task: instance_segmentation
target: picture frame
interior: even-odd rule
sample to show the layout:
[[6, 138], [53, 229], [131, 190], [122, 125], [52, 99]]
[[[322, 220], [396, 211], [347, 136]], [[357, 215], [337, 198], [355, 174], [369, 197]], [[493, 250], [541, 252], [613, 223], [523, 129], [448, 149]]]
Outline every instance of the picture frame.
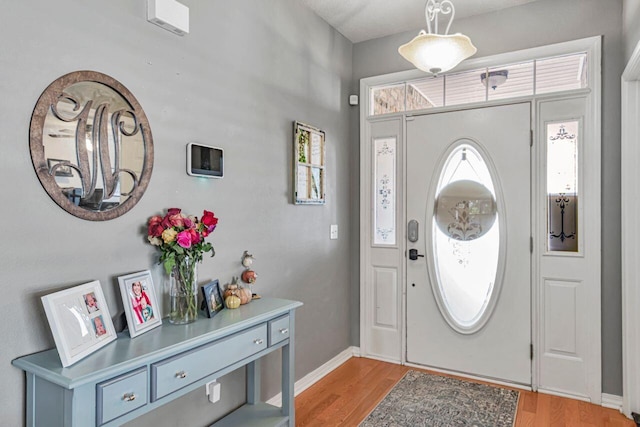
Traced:
[[315, 127], [296, 121], [294, 122], [293, 183], [293, 200], [294, 204], [313, 204], [320, 205], [325, 204], [326, 175], [325, 170], [325, 133], [321, 130]]
[[206, 284], [201, 288], [203, 293], [205, 310], [209, 318], [213, 317], [224, 308], [224, 301], [220, 289], [219, 285], [219, 281], [216, 279]]
[[47, 318], [63, 367], [67, 367], [73, 364], [115, 340], [117, 337], [104, 295], [99, 281], [98, 280], [46, 295], [41, 298]]
[[[71, 167], [65, 164], [62, 164], [56, 168], [54, 176], [59, 177], [72, 177], [73, 175]], [[65, 160], [49, 158], [47, 158], [47, 165], [50, 172], [54, 166], [61, 163], [65, 163]]]
[[130, 337], [133, 338], [154, 328], [162, 325], [160, 306], [156, 294], [151, 274], [149, 270], [146, 270], [134, 273], [118, 277], [119, 285]]

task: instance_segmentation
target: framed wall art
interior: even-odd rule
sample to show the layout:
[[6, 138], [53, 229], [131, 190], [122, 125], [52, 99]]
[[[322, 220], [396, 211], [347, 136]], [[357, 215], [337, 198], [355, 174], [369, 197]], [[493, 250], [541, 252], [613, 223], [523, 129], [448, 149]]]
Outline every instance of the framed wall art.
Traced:
[[215, 313], [216, 314], [224, 308], [224, 301], [219, 286], [219, 280], [214, 280], [201, 287], [204, 299], [205, 310], [209, 318], [214, 317]]
[[63, 367], [68, 367], [116, 339], [116, 334], [99, 280], [88, 283], [41, 297], [43, 305]]
[[129, 331], [130, 337], [133, 338], [162, 324], [160, 308], [156, 295], [150, 271], [147, 270], [118, 277], [119, 284]]
[[325, 133], [319, 129], [296, 121], [294, 124], [294, 154], [293, 158], [294, 200], [294, 204], [325, 204], [326, 173], [325, 172]]

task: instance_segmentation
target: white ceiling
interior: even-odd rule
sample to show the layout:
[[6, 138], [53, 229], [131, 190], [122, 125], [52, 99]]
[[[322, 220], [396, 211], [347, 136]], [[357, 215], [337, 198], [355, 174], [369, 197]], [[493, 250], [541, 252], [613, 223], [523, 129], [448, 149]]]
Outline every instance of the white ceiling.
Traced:
[[[426, 28], [425, 11], [426, 0], [300, 0], [347, 38], [354, 43], [420, 28]], [[477, 15], [531, 2], [537, 0], [451, 0], [455, 7], [455, 19]]]

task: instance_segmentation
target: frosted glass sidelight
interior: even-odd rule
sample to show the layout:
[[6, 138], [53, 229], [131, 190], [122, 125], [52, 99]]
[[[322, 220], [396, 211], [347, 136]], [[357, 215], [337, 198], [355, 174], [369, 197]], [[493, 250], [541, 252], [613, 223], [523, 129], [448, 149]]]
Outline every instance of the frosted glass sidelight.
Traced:
[[549, 251], [578, 252], [578, 205], [579, 201], [578, 184], [579, 128], [579, 120], [556, 123], [549, 123], [546, 128], [547, 168], [547, 202], [548, 206], [547, 239]]
[[498, 270], [500, 247], [500, 224], [502, 220], [497, 207], [494, 179], [478, 146], [470, 141], [462, 140], [451, 151], [440, 172], [432, 221], [433, 268], [432, 275], [436, 280], [434, 288], [443, 316], [458, 332], [471, 333], [479, 329], [491, 314], [492, 300], [498, 294], [495, 287]]
[[374, 154], [375, 158], [374, 177], [375, 186], [374, 207], [374, 245], [396, 245], [396, 158], [397, 142], [395, 138], [383, 138], [374, 140]]

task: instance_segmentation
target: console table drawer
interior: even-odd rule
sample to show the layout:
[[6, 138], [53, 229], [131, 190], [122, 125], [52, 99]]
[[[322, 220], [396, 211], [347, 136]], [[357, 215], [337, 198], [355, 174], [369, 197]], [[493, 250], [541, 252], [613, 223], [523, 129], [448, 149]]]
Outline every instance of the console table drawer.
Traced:
[[288, 315], [287, 315], [269, 322], [269, 345], [271, 346], [276, 344], [288, 338], [289, 338], [290, 319]]
[[96, 385], [97, 424], [101, 425], [147, 404], [147, 367], [120, 376]]
[[152, 402], [169, 394], [232, 364], [237, 361], [246, 358], [267, 348], [267, 325], [263, 324], [232, 336], [192, 350], [151, 365], [152, 379]]

